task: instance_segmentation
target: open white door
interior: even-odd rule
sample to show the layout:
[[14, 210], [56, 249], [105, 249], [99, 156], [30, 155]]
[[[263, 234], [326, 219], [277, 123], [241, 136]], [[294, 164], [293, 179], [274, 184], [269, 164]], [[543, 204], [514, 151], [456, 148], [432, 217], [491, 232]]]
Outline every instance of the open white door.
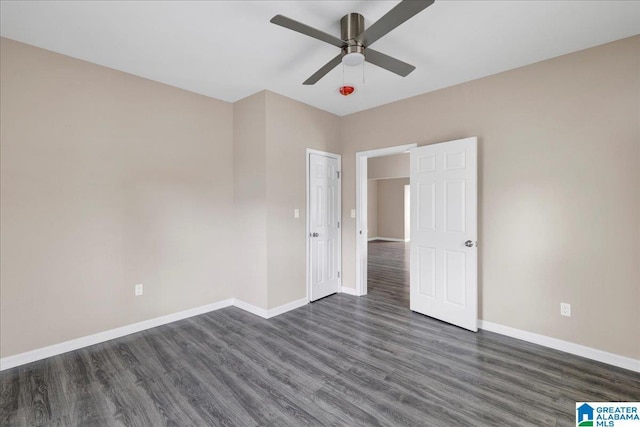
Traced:
[[472, 331], [477, 331], [477, 137], [413, 148], [410, 153], [411, 229], [410, 295], [410, 309]]
[[340, 156], [327, 153], [316, 152], [308, 153], [308, 236], [309, 260], [308, 264], [309, 284], [309, 300], [313, 301], [340, 291], [341, 287], [340, 271], [341, 267], [341, 243], [340, 234], [341, 200]]

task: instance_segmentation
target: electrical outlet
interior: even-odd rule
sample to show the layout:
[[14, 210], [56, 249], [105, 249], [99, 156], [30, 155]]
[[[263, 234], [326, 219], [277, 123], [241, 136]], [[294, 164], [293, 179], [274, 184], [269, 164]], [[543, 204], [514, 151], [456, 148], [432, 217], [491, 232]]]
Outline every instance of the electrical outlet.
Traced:
[[139, 296], [143, 295], [143, 284], [136, 284], [135, 287], [135, 296]]
[[560, 314], [563, 316], [571, 317], [571, 305], [568, 303], [561, 303], [560, 306]]

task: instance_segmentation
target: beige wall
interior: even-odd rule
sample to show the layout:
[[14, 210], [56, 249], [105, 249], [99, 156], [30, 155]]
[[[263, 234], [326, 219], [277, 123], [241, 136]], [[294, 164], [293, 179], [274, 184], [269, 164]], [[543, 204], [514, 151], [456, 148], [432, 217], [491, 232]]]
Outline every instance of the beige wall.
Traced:
[[[2, 278], [1, 289], [2, 357], [233, 297], [265, 310], [305, 297], [305, 148], [339, 152], [339, 117], [264, 90], [232, 105], [2, 38]], [[133, 288], [136, 283], [145, 284], [145, 295], [134, 299]], [[300, 209], [300, 218], [294, 220], [293, 209]]]
[[[266, 90], [267, 119], [266, 124], [266, 148], [267, 222], [268, 256], [268, 309], [272, 308], [306, 297], [305, 261], [306, 165], [306, 147], [336, 153], [339, 149], [339, 117]], [[294, 219], [293, 209], [300, 208], [300, 219]]]
[[[1, 220], [0, 317], [1, 357], [7, 356], [232, 297], [234, 259], [230, 246], [234, 236], [229, 225], [233, 223], [232, 104], [220, 101], [1, 38], [0, 79]], [[134, 297], [134, 284], [144, 283], [144, 296]]]
[[[475, 135], [479, 137], [480, 313], [481, 319], [640, 359], [640, 178], [640, 55], [638, 36], [340, 118], [267, 91], [233, 105], [3, 39], [1, 49], [1, 239], [0, 330], [2, 357], [235, 296], [262, 308], [271, 308], [304, 297], [304, 148], [309, 147], [343, 154], [343, 277], [345, 286], [355, 286], [355, 222], [348, 214], [355, 205], [355, 152], [416, 142], [421, 145]], [[559, 317], [559, 302], [572, 303], [572, 318]], [[133, 298], [133, 284], [145, 283], [145, 296]], [[293, 219], [293, 208], [300, 208], [300, 220]]]
[[367, 183], [367, 203], [368, 207], [367, 214], [367, 238], [373, 238], [378, 237], [378, 180], [373, 179], [369, 179]]
[[409, 184], [409, 178], [395, 178], [393, 179], [384, 179], [378, 180], [377, 209], [377, 214], [378, 234], [376, 237], [405, 240], [405, 215], [404, 186]]
[[266, 95], [263, 91], [233, 104], [233, 175], [234, 197], [234, 220], [232, 224], [235, 231], [232, 241], [228, 242], [234, 250], [235, 279], [233, 283], [234, 297], [261, 308], [267, 308], [267, 209], [266, 176]]
[[[339, 117], [268, 91], [262, 91], [234, 104], [234, 134], [235, 238], [237, 275], [234, 287], [234, 297], [263, 309], [269, 309], [306, 297], [305, 223], [306, 207], [306, 148], [336, 152], [339, 135]], [[300, 209], [300, 218], [294, 218], [294, 209]]]
[[[640, 37], [637, 36], [343, 117], [342, 123], [343, 159], [343, 230], [343, 269], [345, 286], [355, 286], [355, 220], [349, 218], [349, 210], [355, 207], [355, 152], [416, 142], [422, 145], [471, 136], [479, 137], [479, 278], [480, 284], [479, 315], [484, 320], [640, 359], [640, 167], [640, 54]], [[572, 303], [572, 318], [559, 316], [559, 302]]]
[[368, 159], [367, 172], [368, 179], [377, 179], [396, 178], [409, 177], [410, 170], [409, 157], [409, 153], [407, 153], [371, 158]]
[[[409, 177], [409, 154], [402, 154], [371, 158], [368, 159], [367, 171], [368, 181], [368, 210], [367, 217], [368, 238], [380, 237], [404, 239], [404, 232], [397, 227], [404, 227], [404, 217], [399, 218], [396, 212], [389, 203], [395, 204], [400, 196], [394, 192], [395, 187], [389, 182], [382, 183], [388, 179]], [[403, 212], [404, 206], [402, 201], [399, 212]]]

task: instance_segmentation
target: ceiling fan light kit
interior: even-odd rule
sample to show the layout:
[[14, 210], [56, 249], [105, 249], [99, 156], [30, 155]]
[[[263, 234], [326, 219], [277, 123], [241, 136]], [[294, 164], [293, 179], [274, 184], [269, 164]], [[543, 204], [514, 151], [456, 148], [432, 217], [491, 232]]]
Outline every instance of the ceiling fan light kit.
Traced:
[[344, 53], [342, 57], [342, 63], [345, 65], [350, 66], [354, 66], [361, 65], [365, 60], [365, 55], [361, 52], [350, 52], [348, 53]]
[[341, 38], [337, 37], [281, 15], [274, 16], [270, 22], [335, 46], [341, 49], [340, 54], [333, 58], [305, 81], [303, 85], [313, 85], [328, 73], [340, 63], [351, 66], [360, 65], [365, 61], [404, 77], [411, 73], [416, 67], [368, 47], [376, 41], [432, 4], [435, 0], [403, 0], [381, 18], [366, 29], [365, 26], [364, 17], [357, 13], [350, 13], [341, 18]]

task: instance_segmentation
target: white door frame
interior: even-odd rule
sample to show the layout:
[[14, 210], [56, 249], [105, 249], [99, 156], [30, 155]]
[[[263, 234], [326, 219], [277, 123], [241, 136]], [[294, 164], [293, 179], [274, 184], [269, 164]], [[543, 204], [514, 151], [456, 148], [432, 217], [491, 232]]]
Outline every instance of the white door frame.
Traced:
[[371, 158], [406, 153], [411, 149], [417, 147], [417, 143], [403, 145], [359, 152], [356, 152], [356, 226], [355, 234], [356, 242], [356, 296], [362, 296], [367, 294], [367, 263], [368, 259], [367, 232], [368, 221], [367, 220], [367, 194], [368, 172], [368, 159]]
[[[342, 179], [341, 155], [322, 151], [314, 149], [307, 148], [305, 153], [306, 171], [306, 185], [305, 232], [306, 264], [306, 299], [308, 304], [310, 302], [311, 290], [311, 259], [310, 216], [310, 196], [309, 192], [310, 176], [310, 155], [315, 154], [337, 159], [338, 163], [338, 169], [340, 173], [340, 179]], [[340, 185], [338, 189], [338, 212], [340, 223], [340, 231], [338, 234], [338, 263], [339, 271], [342, 272], [342, 245], [341, 238], [343, 225], [342, 220], [341, 189], [342, 181], [340, 181]], [[342, 274], [340, 274], [340, 290], [342, 287]]]

